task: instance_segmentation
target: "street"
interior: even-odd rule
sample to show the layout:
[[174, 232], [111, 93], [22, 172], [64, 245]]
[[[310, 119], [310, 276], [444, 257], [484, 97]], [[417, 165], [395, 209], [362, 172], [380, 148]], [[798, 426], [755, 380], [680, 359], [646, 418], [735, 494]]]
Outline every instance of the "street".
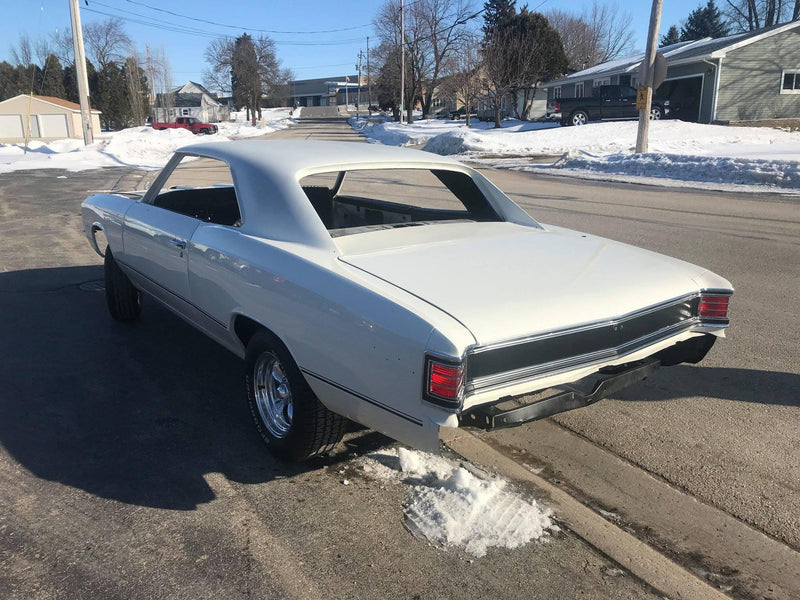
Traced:
[[[320, 597], [387, 598], [656, 598], [664, 595], [656, 583], [641, 580], [603, 548], [580, 537], [567, 524], [548, 541], [475, 558], [455, 548], [440, 549], [411, 535], [403, 526], [404, 489], [361, 477], [354, 456], [393, 442], [378, 434], [353, 428], [338, 455], [300, 466], [282, 464], [269, 456], [249, 421], [240, 361], [150, 300], [136, 325], [113, 323], [104, 307], [102, 262], [80, 233], [79, 203], [93, 190], [144, 188], [157, 172], [111, 168], [76, 173], [48, 170], [0, 175], [0, 305], [4, 316], [0, 330], [0, 598], [316, 598]], [[775, 195], [737, 195], [545, 177], [502, 169], [483, 169], [483, 173], [540, 222], [593, 233], [703, 265], [734, 283], [730, 332], [700, 365], [664, 368], [650, 379], [596, 405], [512, 430], [476, 434], [480, 441], [533, 471], [700, 579], [736, 598], [800, 598], [800, 373], [796, 350], [800, 332], [800, 210], [796, 201]], [[361, 139], [342, 119], [321, 118], [269, 135], [269, 139]]]

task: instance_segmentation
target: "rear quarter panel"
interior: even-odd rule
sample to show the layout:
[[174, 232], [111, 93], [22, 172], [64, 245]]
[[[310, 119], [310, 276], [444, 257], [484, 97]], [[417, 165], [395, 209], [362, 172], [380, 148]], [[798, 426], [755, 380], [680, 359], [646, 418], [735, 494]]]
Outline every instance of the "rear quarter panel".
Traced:
[[[235, 335], [233, 322], [240, 314], [264, 325], [283, 341], [318, 397], [331, 410], [409, 444], [431, 451], [438, 451], [438, 428], [448, 415], [421, 402], [424, 354], [434, 329], [431, 320], [417, 311], [416, 300], [392, 285], [382, 292], [374, 288], [374, 278], [339, 262], [334, 253], [286, 243], [269, 242], [244, 235], [225, 227], [203, 227], [193, 239], [189, 255], [191, 297], [204, 299], [201, 308], [222, 322], [228, 322], [231, 335]], [[466, 340], [466, 330], [432, 307], [426, 305], [422, 308], [442, 317]]]

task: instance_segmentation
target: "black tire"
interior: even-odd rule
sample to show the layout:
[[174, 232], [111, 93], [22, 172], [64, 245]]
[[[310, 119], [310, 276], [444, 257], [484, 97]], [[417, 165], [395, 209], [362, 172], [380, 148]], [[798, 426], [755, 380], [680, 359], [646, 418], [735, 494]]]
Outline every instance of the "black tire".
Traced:
[[589, 123], [589, 116], [585, 111], [581, 110], [577, 110], [570, 114], [569, 124], [575, 126], [580, 126], [585, 125]]
[[660, 120], [664, 118], [664, 111], [661, 107], [656, 105], [652, 105], [651, 108], [650, 120]]
[[132, 321], [137, 319], [141, 312], [141, 292], [135, 288], [127, 276], [120, 268], [113, 257], [110, 247], [106, 247], [104, 260], [105, 292], [108, 309], [114, 319], [120, 321]]
[[[340, 442], [345, 432], [347, 419], [327, 409], [319, 400], [311, 389], [291, 356], [280, 341], [265, 330], [255, 334], [248, 344], [246, 354], [246, 381], [249, 407], [257, 429], [272, 454], [284, 460], [299, 462], [330, 451]], [[273, 378], [263, 373], [264, 369], [270, 370], [275, 364], [277, 363], [288, 386], [290, 409], [278, 411], [281, 423], [267, 417], [271, 410], [264, 404], [270, 393], [269, 388]], [[282, 430], [276, 434], [276, 429]]]
[[199, 132], [200, 135], [205, 135], [209, 134], [209, 130], [205, 128], [204, 129], [200, 129]]

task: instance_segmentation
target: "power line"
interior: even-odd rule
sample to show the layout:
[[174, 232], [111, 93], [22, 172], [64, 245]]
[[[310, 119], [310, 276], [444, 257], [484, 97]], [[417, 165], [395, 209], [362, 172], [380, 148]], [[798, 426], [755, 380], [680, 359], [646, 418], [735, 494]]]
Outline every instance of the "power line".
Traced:
[[[130, 14], [137, 15], [139, 18], [128, 16], [119, 15], [85, 7], [82, 10], [92, 13], [115, 18], [126, 21], [162, 30], [213, 39], [221, 37], [231, 37], [226, 34], [163, 22], [158, 22], [151, 20], [143, 15], [138, 15], [129, 11], [125, 11]], [[286, 46], [323, 46], [350, 45], [362, 42], [362, 37], [337, 40], [298, 41], [294, 40], [271, 40], [275, 45]], [[95, 4], [103, 4], [95, 1]]]
[[299, 31], [274, 30], [262, 29], [226, 24], [199, 18], [184, 14], [175, 12], [160, 8], [135, 0], [126, 0], [127, 2], [161, 12], [182, 18], [217, 26], [241, 30], [247, 30], [262, 33], [287, 34], [308, 34], [331, 33], [355, 30], [371, 26], [371, 23], [344, 28], [323, 30]]

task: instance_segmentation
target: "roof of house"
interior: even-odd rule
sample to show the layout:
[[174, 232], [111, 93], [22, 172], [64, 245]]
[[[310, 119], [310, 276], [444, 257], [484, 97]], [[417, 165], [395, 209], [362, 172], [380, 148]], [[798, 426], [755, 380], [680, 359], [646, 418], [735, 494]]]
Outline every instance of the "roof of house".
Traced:
[[[42, 96], [34, 94], [32, 97], [37, 100], [63, 107], [75, 112], [80, 112], [80, 105], [76, 103], [60, 98], [51, 96]], [[29, 97], [29, 94], [20, 94], [12, 98], [8, 98], [0, 103], [15, 99], [21, 97]], [[91, 107], [91, 111], [99, 114], [101, 111]]]
[[[720, 38], [704, 38], [700, 40], [681, 42], [660, 48], [658, 52], [664, 55], [670, 65], [699, 62], [705, 59], [724, 57], [727, 52], [743, 46], [771, 36], [800, 26], [800, 20], [744, 33], [736, 34]], [[560, 79], [542, 85], [545, 88], [599, 76], [607, 76], [613, 74], [630, 72], [639, 67], [644, 58], [644, 53], [637, 54], [599, 64], [589, 68], [578, 71]]]

